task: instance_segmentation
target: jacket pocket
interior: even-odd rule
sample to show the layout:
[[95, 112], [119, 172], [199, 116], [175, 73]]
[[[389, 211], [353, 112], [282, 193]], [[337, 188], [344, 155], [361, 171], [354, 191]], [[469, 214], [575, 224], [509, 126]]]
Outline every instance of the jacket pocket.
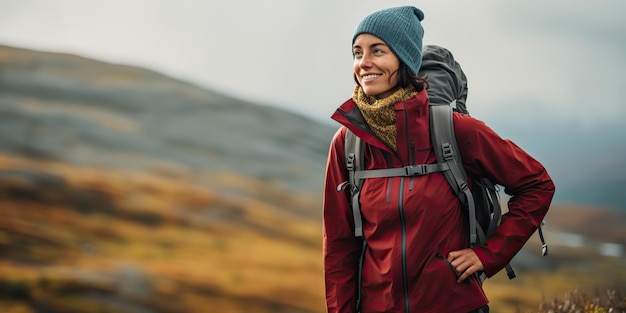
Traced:
[[442, 257], [444, 256], [440, 254], [442, 253], [437, 253], [437, 258], [441, 259], [446, 265], [449, 270], [451, 271], [455, 278], [456, 279], [458, 279], [459, 276], [457, 275], [456, 271], [453, 266], [447, 259], [448, 258]]

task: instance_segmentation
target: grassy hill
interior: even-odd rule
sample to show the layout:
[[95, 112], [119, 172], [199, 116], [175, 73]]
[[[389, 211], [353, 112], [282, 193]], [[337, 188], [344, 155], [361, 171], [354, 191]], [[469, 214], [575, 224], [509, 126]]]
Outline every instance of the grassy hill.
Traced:
[[[197, 170], [212, 173], [230, 172], [278, 185], [293, 193], [309, 193], [320, 190], [329, 142], [335, 128], [286, 111], [243, 101], [141, 68], [107, 63], [71, 55], [40, 52], [4, 46], [0, 46], [0, 134], [0, 152], [81, 165], [87, 165], [130, 170], [150, 170], [156, 168], [167, 168]], [[298, 213], [319, 215], [319, 210]], [[210, 178], [203, 181], [208, 184], [212, 182]]]
[[[54, 162], [31, 161], [13, 157], [0, 156], [0, 253], [0, 312], [321, 312], [323, 287], [321, 276], [319, 223], [284, 211], [280, 204], [289, 202], [312, 206], [298, 198], [277, 197], [275, 203], [249, 198], [224, 197], [193, 183], [188, 175], [137, 173], [70, 166]], [[215, 178], [226, 183], [267, 190], [262, 183], [232, 175]]]

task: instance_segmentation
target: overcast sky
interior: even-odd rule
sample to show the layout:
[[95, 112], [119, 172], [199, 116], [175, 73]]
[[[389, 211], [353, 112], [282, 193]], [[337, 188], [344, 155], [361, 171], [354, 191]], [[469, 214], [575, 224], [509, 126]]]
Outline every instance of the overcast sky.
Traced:
[[[527, 0], [523, 1], [451, 0], [407, 1], [340, 0], [336, 1], [308, 0], [233, 0], [224, 1], [185, 0], [0, 0], [0, 44], [77, 54], [111, 62], [142, 66], [250, 101], [287, 108], [326, 121], [337, 106], [350, 97], [353, 87], [350, 45], [353, 29], [361, 18], [374, 10], [388, 6], [412, 4], [424, 10], [425, 43], [441, 45], [450, 49], [461, 64], [469, 79], [468, 107], [473, 115], [485, 120], [516, 117], [533, 118], [539, 114], [590, 127], [626, 121], [626, 18], [626, 0]], [[515, 108], [508, 107], [512, 103], [523, 103]]]

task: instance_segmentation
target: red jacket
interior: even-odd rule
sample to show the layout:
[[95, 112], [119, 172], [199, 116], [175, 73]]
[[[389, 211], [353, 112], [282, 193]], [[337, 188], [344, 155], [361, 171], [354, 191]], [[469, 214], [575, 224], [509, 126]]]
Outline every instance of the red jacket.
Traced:
[[[441, 172], [427, 175], [411, 177], [372, 178], [365, 181], [360, 194], [364, 236], [368, 242], [363, 265], [361, 312], [431, 312], [436, 313], [467, 312], [485, 305], [488, 301], [477, 279], [473, 276], [465, 282], [457, 284], [454, 272], [445, 259], [450, 251], [468, 248], [468, 227], [459, 202]], [[323, 246], [327, 309], [329, 313], [355, 312], [357, 272], [362, 240], [354, 236], [353, 216], [346, 192], [337, 192], [337, 186], [348, 179], [344, 156], [344, 136], [347, 127], [366, 142], [365, 169], [376, 169], [437, 162], [430, 143], [428, 97], [424, 90], [412, 98], [395, 104], [397, 127], [397, 153], [390, 149], [369, 130], [355, 103], [349, 99], [331, 117], [343, 125], [333, 137], [329, 152], [326, 173], [323, 206]], [[459, 148], [467, 173], [484, 176], [505, 187], [504, 192], [512, 196], [508, 204], [509, 212], [503, 215], [502, 223], [488, 240], [487, 245], [472, 248], [483, 263], [487, 275], [492, 276], [504, 267], [522, 247], [540, 224], [548, 210], [555, 188], [551, 179], [543, 166], [511, 141], [503, 139], [483, 123], [467, 115], [455, 113], [453, 118]]]

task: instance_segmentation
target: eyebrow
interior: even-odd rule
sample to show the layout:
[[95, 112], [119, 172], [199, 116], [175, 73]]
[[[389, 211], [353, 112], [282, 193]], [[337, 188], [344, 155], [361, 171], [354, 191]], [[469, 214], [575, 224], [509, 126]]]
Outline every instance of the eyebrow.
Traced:
[[[374, 43], [369, 46], [369, 48], [373, 48], [379, 46], [388, 46], [383, 42], [376, 42], [378, 43]], [[355, 45], [354, 44], [353, 49], [357, 48], [361, 48], [361, 46], [359, 45]]]

